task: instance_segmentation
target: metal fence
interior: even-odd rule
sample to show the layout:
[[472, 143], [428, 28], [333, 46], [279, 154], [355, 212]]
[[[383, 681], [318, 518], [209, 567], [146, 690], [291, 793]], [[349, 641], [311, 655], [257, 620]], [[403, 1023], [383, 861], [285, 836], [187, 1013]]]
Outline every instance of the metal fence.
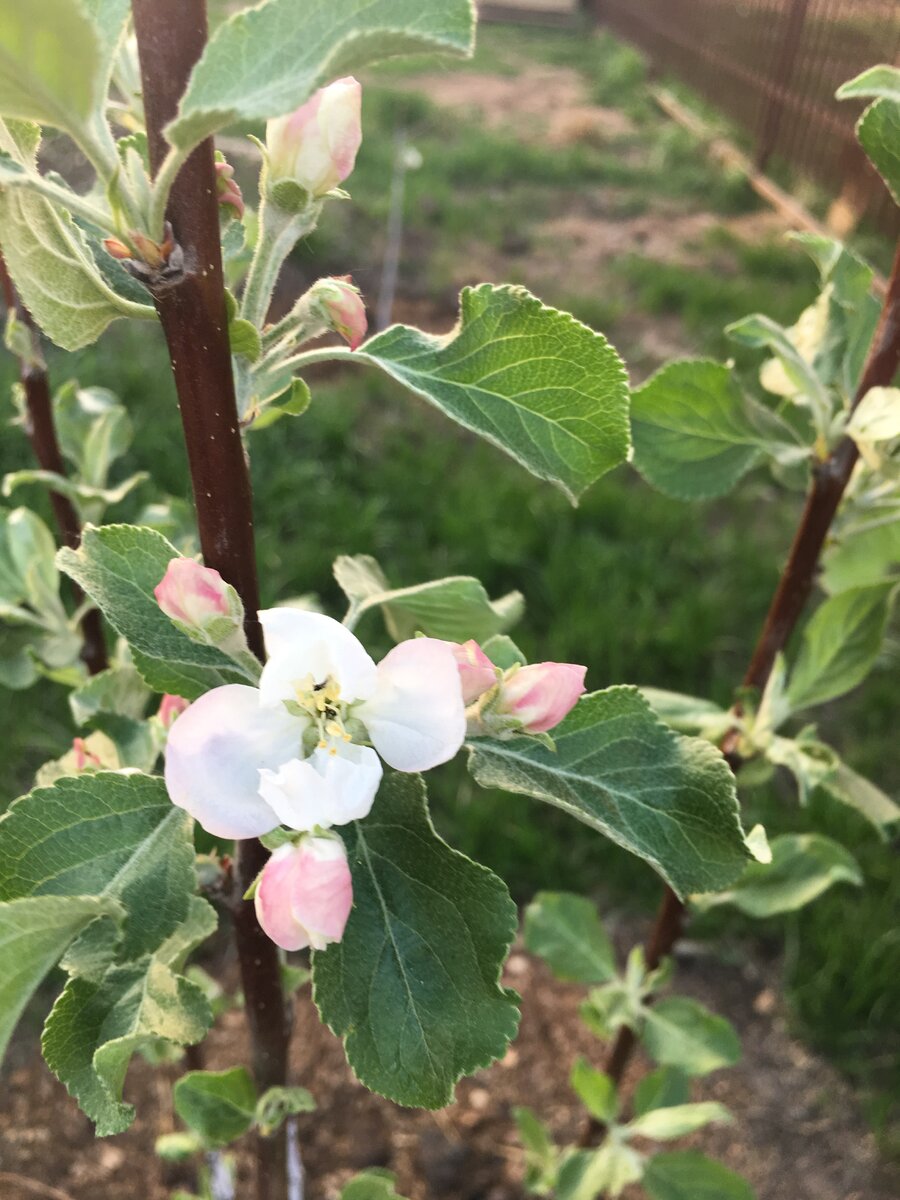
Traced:
[[900, 218], [886, 188], [857, 145], [853, 126], [864, 104], [834, 100], [837, 86], [876, 62], [897, 62], [900, 55], [900, 0], [593, 0], [596, 19], [646, 51], [655, 64], [676, 74], [736, 122], [753, 138], [757, 163], [761, 167], [781, 161], [818, 180], [853, 213], [862, 213], [888, 233], [900, 235]]

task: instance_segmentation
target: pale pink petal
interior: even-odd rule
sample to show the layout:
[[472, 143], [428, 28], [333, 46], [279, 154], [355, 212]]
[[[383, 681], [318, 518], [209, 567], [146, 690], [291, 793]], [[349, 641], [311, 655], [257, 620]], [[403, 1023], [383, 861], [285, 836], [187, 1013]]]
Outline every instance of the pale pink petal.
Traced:
[[193, 559], [181, 557], [171, 560], [161, 581], [154, 589], [154, 595], [162, 611], [169, 617], [186, 625], [202, 627], [212, 619], [230, 614], [230, 607], [227, 586], [218, 571], [204, 566]]
[[270, 705], [295, 699], [297, 685], [311, 676], [315, 683], [322, 683], [331, 675], [341, 686], [341, 701], [345, 703], [367, 698], [374, 691], [376, 680], [376, 665], [358, 640], [345, 626], [325, 615], [291, 608], [274, 608], [259, 612], [269, 658], [262, 671], [260, 687], [263, 704]]
[[336, 743], [334, 755], [328, 749], [318, 748], [306, 759], [293, 758], [278, 770], [265, 770], [260, 773], [259, 791], [282, 823], [295, 830], [310, 831], [317, 827], [327, 828], [363, 818], [371, 809], [382, 775], [382, 767], [373, 749], [348, 743]]
[[468, 706], [497, 683], [497, 669], [478, 644], [472, 639], [462, 644], [447, 642], [454, 656], [459, 672], [464, 702]]
[[276, 769], [299, 752], [306, 719], [291, 716], [284, 708], [266, 709], [260, 706], [258, 689], [242, 685], [229, 685], [214, 689], [199, 698], [171, 725], [165, 755], [165, 781], [172, 802], [188, 811], [208, 832], [223, 838], [248, 838], [268, 832], [280, 822], [278, 816], [259, 794], [259, 771], [264, 768]]
[[584, 683], [586, 667], [574, 664], [546, 662], [522, 667], [510, 674], [502, 683], [497, 711], [514, 716], [520, 720], [524, 729], [531, 733], [545, 732], [555, 727], [569, 713], [585, 690]]
[[445, 642], [428, 638], [418, 638], [399, 643], [379, 664], [376, 690], [372, 698], [354, 712], [366, 726], [375, 749], [391, 767], [408, 772], [425, 770], [447, 761], [457, 753], [466, 734], [465, 709], [457, 664], [453, 653]]
[[344, 847], [338, 838], [307, 837], [297, 846], [287, 845], [278, 849], [264, 867], [255, 896], [256, 911], [262, 927], [270, 938], [285, 949], [296, 950], [310, 945], [315, 949], [324, 949], [327, 944], [341, 940], [352, 906], [352, 880]]

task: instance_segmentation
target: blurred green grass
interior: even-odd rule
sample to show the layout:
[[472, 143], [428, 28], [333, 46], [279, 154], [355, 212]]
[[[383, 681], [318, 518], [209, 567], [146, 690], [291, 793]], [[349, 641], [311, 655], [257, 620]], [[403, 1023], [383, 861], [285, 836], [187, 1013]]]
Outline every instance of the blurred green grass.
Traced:
[[[336, 553], [373, 553], [398, 585], [460, 572], [479, 576], [493, 595], [517, 586], [529, 604], [517, 638], [530, 657], [584, 662], [593, 688], [620, 682], [647, 683], [729, 701], [757, 633], [799, 510], [799, 497], [778, 492], [762, 475], [751, 476], [729, 499], [694, 508], [658, 496], [624, 468], [596, 484], [579, 508], [384, 379], [361, 371], [312, 378], [315, 401], [307, 416], [251, 437], [263, 602], [312, 591], [338, 616], [341, 599], [329, 572]], [[408, 177], [406, 247], [401, 268], [402, 301], [434, 303], [448, 324], [462, 256], [469, 272], [481, 246], [515, 279], [531, 283], [529, 251], [545, 220], [587, 202], [615, 220], [644, 213], [713, 212], [724, 219], [759, 207], [746, 184], [711, 167], [691, 139], [656, 112], [644, 85], [644, 64], [635, 52], [610, 38], [493, 28], [483, 31], [477, 59], [459, 67], [426, 61], [398, 62], [371, 73], [365, 92], [365, 142], [351, 184], [355, 203], [330, 205], [320, 228], [295, 255], [297, 278], [351, 271], [373, 300], [384, 237], [395, 134], [400, 131], [423, 152], [423, 167]], [[819, 796], [809, 811], [800, 811], [791, 790], [780, 786], [747, 794], [748, 821], [764, 819], [771, 832], [815, 826], [847, 840], [866, 872], [867, 886], [859, 895], [840, 890], [791, 920], [761, 927], [719, 916], [708, 932], [758, 937], [774, 945], [788, 935], [788, 988], [799, 1027], [873, 1092], [873, 1118], [886, 1129], [899, 1102], [900, 884], [895, 848], [880, 844], [862, 823]], [[607, 333], [632, 365], [656, 365], [641, 337], [661, 319], [675, 323], [679, 343], [698, 354], [733, 354], [721, 331], [725, 323], [757, 308], [789, 321], [815, 294], [814, 271], [797, 249], [780, 239], [747, 243], [722, 225], [670, 263], [632, 252], [613, 256], [604, 277], [585, 288], [566, 271], [567, 245], [559, 244], [560, 271], [542, 282], [542, 296]], [[451, 843], [499, 871], [521, 902], [539, 888], [574, 888], [613, 904], [652, 910], [660, 887], [650, 869], [562, 814], [521, 798], [478, 790], [456, 764], [429, 777], [436, 822]], [[475, 113], [442, 110], [413, 86], [420, 72], [463, 70], [513, 75], [531, 61], [567, 68], [582, 76], [586, 100], [619, 108], [633, 121], [633, 132], [610, 143], [553, 146], [485, 125]], [[188, 495], [187, 471], [167, 361], [158, 331], [119, 324], [95, 347], [71, 357], [50, 353], [52, 376], [111, 387], [123, 396], [138, 432], [125, 469], [147, 469], [163, 492]], [[850, 762], [895, 793], [900, 786], [895, 679], [885, 666], [862, 689], [823, 712], [823, 728]], [[60, 753], [72, 735], [61, 689], [43, 683], [26, 695], [0, 694], [0, 725], [5, 732], [4, 802], [26, 789], [39, 762]], [[29, 462], [20, 430], [0, 439], [0, 468], [5, 471]], [[151, 496], [146, 488], [112, 515], [128, 521]], [[360, 632], [377, 651], [387, 644], [375, 616]]]

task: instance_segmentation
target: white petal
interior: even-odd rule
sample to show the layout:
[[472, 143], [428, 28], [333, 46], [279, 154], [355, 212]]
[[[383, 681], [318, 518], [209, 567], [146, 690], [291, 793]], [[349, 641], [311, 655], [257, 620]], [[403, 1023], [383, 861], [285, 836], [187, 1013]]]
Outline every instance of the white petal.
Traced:
[[260, 835], [276, 827], [280, 819], [258, 793], [260, 768], [277, 768], [298, 753], [306, 722], [282, 709], [262, 709], [258, 689], [247, 686], [229, 685], [214, 689], [197, 699], [174, 723], [168, 735], [165, 760], [165, 782], [172, 802], [188, 811], [209, 833], [226, 838], [246, 838]]
[[323, 682], [330, 674], [340, 683], [342, 701], [349, 702], [367, 699], [374, 691], [376, 679], [376, 665], [356, 637], [340, 623], [325, 615], [287, 608], [261, 610], [259, 617], [264, 631], [268, 660], [262, 672], [260, 690], [264, 705], [277, 704], [286, 699], [294, 699], [296, 684], [311, 675], [316, 683]]
[[401, 771], [422, 771], [447, 761], [456, 754], [463, 742], [466, 726], [464, 706], [458, 668], [452, 651], [446, 643], [431, 638], [419, 638], [400, 643], [378, 665], [377, 687], [373, 697], [354, 711], [366, 726], [376, 750], [389, 765]]
[[338, 742], [335, 755], [319, 747], [305, 760], [294, 758], [277, 771], [265, 770], [260, 772], [259, 792], [277, 814], [280, 821], [295, 830], [310, 831], [317, 826], [324, 828], [347, 823], [365, 817], [371, 809], [382, 775], [381, 763], [372, 748]]

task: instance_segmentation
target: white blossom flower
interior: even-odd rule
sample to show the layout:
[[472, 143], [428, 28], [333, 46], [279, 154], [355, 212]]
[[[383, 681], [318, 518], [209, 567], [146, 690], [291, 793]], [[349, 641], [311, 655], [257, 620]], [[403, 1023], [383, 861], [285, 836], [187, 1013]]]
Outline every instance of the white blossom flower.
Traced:
[[458, 668], [452, 651], [444, 642], [424, 637], [399, 643], [377, 666], [357, 639], [346, 627], [324, 615], [284, 607], [260, 612], [268, 656], [258, 688], [226, 684], [198, 698], [171, 727], [166, 752], [165, 778], [170, 798], [215, 835], [237, 839], [262, 835], [282, 823], [299, 832], [339, 825], [364, 817], [370, 810], [383, 773], [380, 758], [397, 770], [415, 773], [452, 759], [462, 744], [466, 722]]

